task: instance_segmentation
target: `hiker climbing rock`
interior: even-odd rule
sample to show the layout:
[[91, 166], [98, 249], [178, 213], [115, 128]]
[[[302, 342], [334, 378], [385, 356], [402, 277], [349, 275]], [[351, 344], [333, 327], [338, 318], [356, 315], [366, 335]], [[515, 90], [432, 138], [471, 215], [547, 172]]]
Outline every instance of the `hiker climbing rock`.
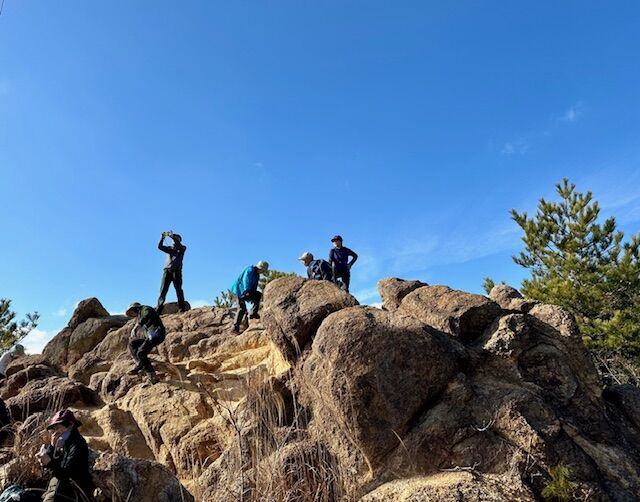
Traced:
[[0, 359], [0, 382], [6, 377], [6, 373], [8, 365], [14, 360], [25, 355], [24, 347], [20, 344], [17, 344], [9, 350], [4, 353]]
[[307, 275], [309, 279], [333, 281], [333, 271], [331, 265], [326, 260], [320, 259], [314, 259], [314, 255], [310, 252], [304, 252], [299, 258], [299, 259], [307, 269]]
[[48, 445], [43, 445], [36, 456], [40, 462], [53, 475], [42, 498], [42, 502], [54, 502], [73, 501], [94, 502], [93, 492], [94, 488], [89, 468], [89, 449], [86, 441], [78, 429], [81, 424], [70, 410], [65, 409], [60, 411], [53, 416], [47, 428], [50, 432], [50, 440]]
[[237, 305], [237, 309], [232, 334], [235, 335], [240, 335], [240, 327], [247, 312], [246, 302], [252, 303], [252, 308], [248, 319], [259, 319], [258, 312], [262, 296], [258, 289], [260, 275], [267, 272], [269, 265], [266, 261], [260, 261], [254, 266], [252, 265], [245, 268], [243, 272], [233, 283], [230, 288], [230, 292], [235, 298]]
[[[334, 248], [330, 250], [329, 257], [329, 263], [332, 265], [334, 280], [347, 292], [349, 291], [350, 279], [350, 271], [353, 265], [358, 260], [358, 255], [353, 251], [343, 245], [343, 238], [339, 235], [335, 235], [331, 240], [334, 246]], [[349, 261], [349, 257], [352, 257], [351, 261]]]
[[[165, 300], [169, 287], [173, 283], [176, 292], [180, 313], [188, 310], [185, 303], [182, 285], [182, 273], [183, 259], [187, 248], [183, 245], [181, 236], [170, 231], [162, 232], [158, 245], [158, 249], [168, 254], [165, 262], [161, 286], [160, 295], [158, 299], [156, 310], [161, 315], [164, 306]], [[163, 240], [167, 237], [171, 238], [173, 242], [172, 246], [166, 246]]]
[[134, 359], [137, 364], [128, 374], [136, 374], [143, 370], [148, 374], [152, 383], [157, 383], [158, 379], [153, 366], [148, 356], [152, 349], [164, 341], [166, 334], [165, 328], [156, 310], [149, 306], [144, 306], [137, 302], [134, 302], [128, 308], [125, 314], [129, 317], [136, 317], [136, 324], [131, 333], [131, 339], [129, 343], [130, 351]]

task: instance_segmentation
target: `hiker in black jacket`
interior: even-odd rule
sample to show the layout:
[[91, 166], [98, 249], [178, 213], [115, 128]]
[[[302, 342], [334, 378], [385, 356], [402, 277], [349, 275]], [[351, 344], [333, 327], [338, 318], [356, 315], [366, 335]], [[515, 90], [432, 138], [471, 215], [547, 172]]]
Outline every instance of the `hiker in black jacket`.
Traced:
[[9, 411], [4, 401], [0, 397], [0, 447], [2, 447], [4, 443], [9, 436], [8, 428], [11, 423], [11, 416]]
[[152, 383], [157, 383], [158, 379], [153, 366], [148, 357], [149, 353], [158, 345], [164, 341], [166, 334], [165, 328], [156, 310], [149, 306], [144, 306], [137, 302], [134, 302], [128, 308], [125, 314], [129, 317], [136, 317], [137, 322], [131, 333], [131, 340], [129, 344], [130, 351], [137, 364], [133, 369], [129, 371], [129, 374], [136, 374], [143, 370], [148, 374]]
[[[182, 269], [184, 253], [186, 252], [186, 246], [183, 245], [181, 236], [170, 231], [162, 233], [158, 245], [158, 249], [168, 254], [164, 267], [160, 293], [158, 300], [156, 310], [161, 315], [164, 306], [166, 295], [172, 282], [176, 292], [180, 312], [184, 312], [187, 310], [182, 287]], [[168, 246], [164, 245], [164, 240], [166, 236], [173, 240], [173, 246]]]
[[307, 273], [308, 279], [333, 281], [333, 273], [331, 265], [326, 260], [318, 259], [314, 259], [314, 255], [309, 252], [304, 252], [299, 258], [299, 259], [307, 269]]
[[37, 456], [41, 464], [53, 475], [41, 502], [66, 502], [70, 501], [87, 502], [94, 502], [93, 493], [94, 489], [89, 466], [89, 450], [86, 441], [77, 429], [81, 424], [70, 410], [64, 410], [60, 411], [53, 416], [47, 428], [51, 433], [50, 445], [43, 446]]

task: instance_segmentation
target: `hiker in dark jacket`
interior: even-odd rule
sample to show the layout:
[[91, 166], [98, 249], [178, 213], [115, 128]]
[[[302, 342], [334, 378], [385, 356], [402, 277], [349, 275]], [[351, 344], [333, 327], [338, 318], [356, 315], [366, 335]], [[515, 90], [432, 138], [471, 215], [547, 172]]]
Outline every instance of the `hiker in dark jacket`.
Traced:
[[128, 308], [125, 314], [129, 317], [136, 317], [136, 324], [131, 333], [131, 339], [129, 343], [130, 352], [137, 364], [133, 369], [129, 371], [129, 374], [136, 374], [143, 370], [148, 374], [152, 383], [157, 383], [158, 379], [154, 368], [148, 356], [152, 349], [164, 341], [166, 334], [165, 328], [156, 310], [149, 306], [144, 306], [137, 302], [134, 302]]
[[7, 430], [11, 423], [11, 416], [9, 411], [4, 401], [0, 397], [0, 447], [2, 447], [9, 436], [9, 431]]
[[299, 258], [299, 259], [307, 269], [307, 275], [309, 279], [318, 280], [324, 280], [333, 281], [333, 273], [331, 265], [325, 260], [319, 259], [315, 260], [313, 254], [309, 252], [304, 252]]
[[[168, 254], [164, 267], [160, 293], [158, 300], [156, 310], [161, 315], [164, 306], [166, 295], [172, 282], [176, 291], [180, 312], [187, 311], [182, 286], [182, 272], [183, 258], [187, 247], [183, 245], [181, 236], [170, 231], [162, 233], [158, 245], [158, 249]], [[164, 245], [164, 240], [166, 236], [173, 240], [172, 246], [168, 246]]]
[[[337, 284], [339, 279], [341, 280], [343, 289], [347, 292], [349, 291], [350, 279], [350, 270], [358, 258], [358, 256], [355, 252], [348, 248], [343, 246], [343, 238], [339, 235], [335, 235], [331, 240], [334, 246], [334, 248], [330, 250], [329, 257], [329, 263], [331, 264], [333, 271], [334, 279]], [[351, 256], [351, 261], [348, 260]]]
[[234, 281], [229, 290], [231, 294], [235, 299], [237, 304], [237, 309], [232, 332], [233, 335], [239, 335], [241, 325], [247, 312], [246, 301], [250, 302], [252, 305], [251, 313], [248, 319], [259, 319], [258, 312], [262, 296], [258, 289], [260, 274], [265, 274], [268, 270], [269, 264], [265, 261], [260, 261], [254, 266], [250, 266], [246, 267], [240, 276]]
[[49, 446], [43, 446], [37, 456], [41, 464], [53, 475], [41, 502], [66, 502], [70, 501], [89, 502], [94, 502], [93, 493], [94, 489], [89, 466], [89, 451], [87, 443], [78, 430], [81, 424], [70, 410], [64, 410], [60, 411], [53, 416], [47, 428], [52, 433]]

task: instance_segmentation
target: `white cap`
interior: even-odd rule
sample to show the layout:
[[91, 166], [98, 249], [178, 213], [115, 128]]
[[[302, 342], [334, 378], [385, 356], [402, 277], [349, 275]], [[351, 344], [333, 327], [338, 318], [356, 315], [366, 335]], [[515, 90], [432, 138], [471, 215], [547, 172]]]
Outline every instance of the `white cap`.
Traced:
[[313, 260], [314, 258], [314, 257], [312, 253], [307, 251], [308, 252], [305, 252], [297, 259], [302, 261]]
[[261, 260], [256, 265], [257, 268], [263, 272], [266, 272], [269, 268], [269, 263], [265, 261]]

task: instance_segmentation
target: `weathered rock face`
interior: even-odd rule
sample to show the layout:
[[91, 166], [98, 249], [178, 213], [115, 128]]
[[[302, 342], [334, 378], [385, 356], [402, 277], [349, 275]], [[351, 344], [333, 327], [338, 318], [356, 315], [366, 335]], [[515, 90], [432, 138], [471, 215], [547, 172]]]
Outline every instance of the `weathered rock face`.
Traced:
[[96, 298], [90, 298], [80, 302], [76, 308], [68, 325], [45, 346], [42, 354], [52, 363], [61, 367], [65, 367], [77, 361], [81, 356], [94, 348], [102, 339], [110, 329], [117, 328], [125, 325], [129, 319], [123, 316], [110, 316], [108, 312]]
[[204, 308], [163, 316], [168, 338], [151, 355], [161, 381], [153, 386], [145, 375], [128, 375], [134, 364], [127, 350], [131, 322], [107, 327], [113, 319], [92, 300], [82, 303], [66, 330], [51, 343], [63, 348], [65, 357], [23, 357], [11, 364], [0, 389], [15, 418], [25, 421], [16, 427], [17, 448], [0, 451], [0, 485], [19, 478], [33, 486], [42, 486], [42, 473], [34, 459], [47, 418], [60, 406], [71, 406], [84, 424], [81, 431], [98, 454], [94, 471], [102, 500], [179, 501], [259, 501], [304, 500], [311, 494], [317, 501], [537, 501], [550, 479], [553, 466], [568, 466], [574, 495], [579, 500], [626, 502], [640, 494], [640, 390], [618, 385], [604, 391], [573, 317], [558, 307], [528, 301], [507, 286], [494, 289], [490, 298], [417, 282], [386, 279], [379, 283], [384, 309], [357, 306], [357, 301], [327, 282], [288, 278], [271, 282], [265, 293], [263, 323], [254, 320], [242, 336], [230, 336], [233, 310]]
[[500, 284], [493, 287], [489, 295], [489, 298], [499, 304], [502, 309], [516, 311], [527, 312], [539, 302], [524, 299], [520, 292], [514, 288], [505, 284]]
[[[378, 466], [388, 452], [399, 445], [400, 439], [411, 426], [411, 422], [426, 404], [436, 398], [456, 372], [457, 361], [455, 352], [447, 336], [409, 318], [395, 318], [387, 312], [372, 308], [354, 307], [332, 314], [323, 322], [314, 341], [311, 354], [304, 364], [303, 373], [304, 397], [313, 409], [318, 428], [334, 436], [321, 439], [332, 444], [348, 436], [365, 455], [367, 464]], [[333, 434], [334, 425], [343, 428], [338, 434]]]
[[428, 284], [419, 281], [413, 280], [405, 280], [397, 278], [387, 278], [379, 281], [377, 287], [383, 303], [383, 308], [390, 311], [394, 311], [398, 309], [403, 298], [413, 291]]
[[265, 290], [264, 301], [263, 321], [274, 342], [288, 361], [293, 362], [297, 360], [298, 356], [311, 340], [315, 332], [324, 318], [331, 313], [358, 304], [354, 297], [345, 292], [329, 281], [308, 280], [298, 277], [285, 277], [271, 282]]
[[116, 454], [102, 454], [96, 460], [93, 470], [94, 482], [101, 494], [97, 497], [98, 502], [109, 502], [113, 500], [127, 500], [143, 502], [194, 502], [194, 498], [180, 483], [169, 469], [157, 463], [144, 460], [127, 458]]
[[428, 325], [459, 338], [466, 340], [477, 338], [498, 316], [501, 312], [500, 306], [486, 297], [454, 290], [445, 286], [424, 286], [413, 291], [403, 299], [399, 308], [399, 312], [412, 316]]

